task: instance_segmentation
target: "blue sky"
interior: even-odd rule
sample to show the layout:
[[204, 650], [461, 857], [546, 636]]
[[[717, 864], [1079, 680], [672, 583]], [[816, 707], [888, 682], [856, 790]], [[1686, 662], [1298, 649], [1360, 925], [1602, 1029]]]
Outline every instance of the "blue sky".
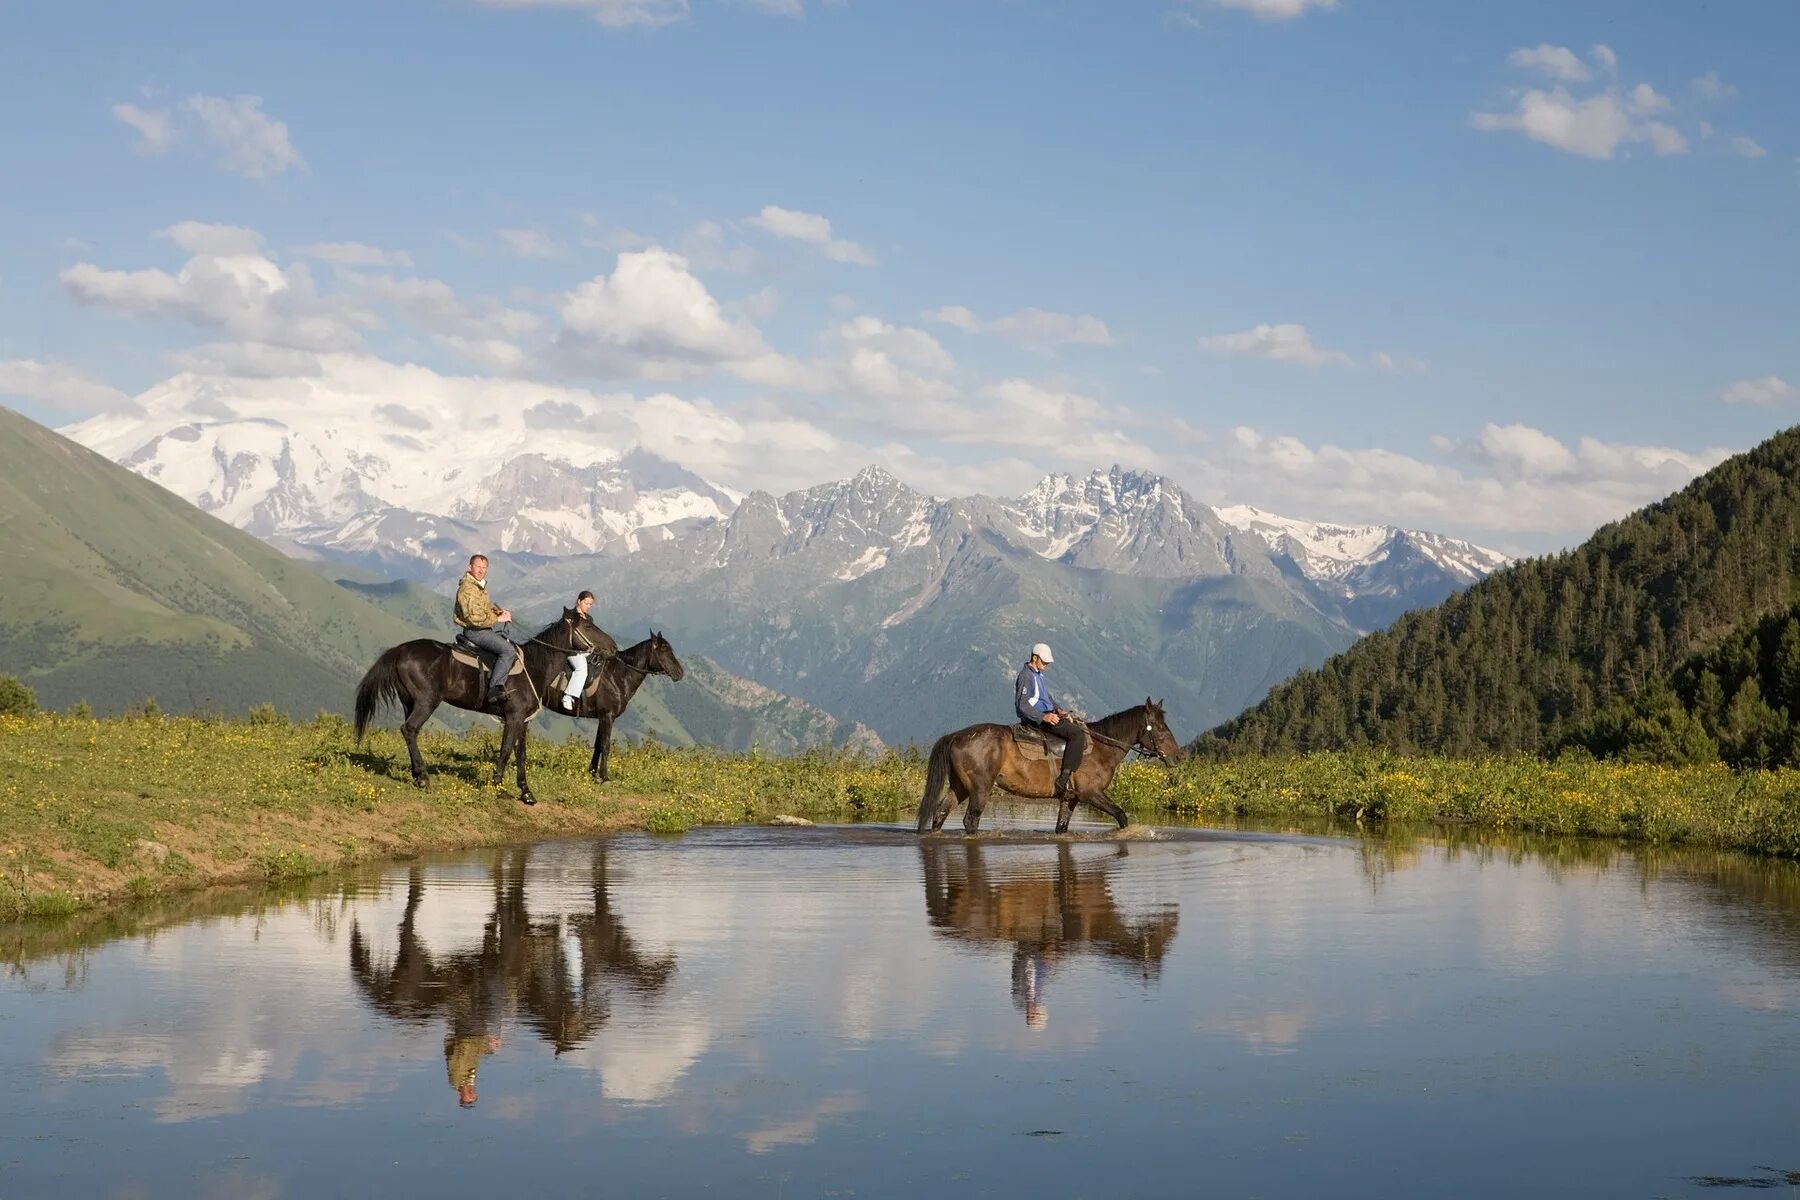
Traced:
[[528, 403], [534, 385], [663, 402], [681, 429], [628, 419], [620, 431], [736, 488], [798, 486], [878, 461], [930, 491], [1016, 491], [1038, 473], [1120, 463], [1165, 471], [1209, 503], [1249, 502], [1302, 517], [1399, 520], [1528, 550], [1564, 544], [1793, 421], [1800, 410], [1800, 91], [1791, 69], [1800, 11], [1793, 3], [1445, 5], [1419, 2], [932, 0], [447, 0], [369, 5], [77, 4], [9, 7], [0, 24], [0, 393], [29, 415], [60, 425], [180, 377], [249, 392], [280, 373], [333, 380], [355, 359], [415, 365], [413, 404], [462, 404], [433, 379], [488, 380], [493, 403]]

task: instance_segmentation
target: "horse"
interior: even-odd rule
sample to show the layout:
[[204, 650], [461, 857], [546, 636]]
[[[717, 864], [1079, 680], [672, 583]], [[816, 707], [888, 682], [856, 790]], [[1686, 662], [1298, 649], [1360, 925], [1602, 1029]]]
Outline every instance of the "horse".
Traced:
[[573, 717], [597, 719], [596, 734], [589, 772], [597, 781], [606, 782], [614, 724], [632, 700], [641, 684], [650, 674], [662, 674], [677, 683], [686, 672], [661, 632], [652, 631], [650, 638], [620, 651], [600, 665], [591, 678], [590, 685], [579, 698]]
[[[997, 786], [1021, 799], [1056, 800], [1054, 784], [1059, 768], [1057, 747], [1047, 756], [1027, 756], [1015, 741], [1012, 726], [984, 722], [944, 735], [934, 744], [928, 763], [926, 784], [917, 815], [917, 832], [938, 832], [958, 803], [967, 803], [963, 822], [965, 833], [976, 834], [990, 790]], [[1133, 750], [1171, 764], [1179, 758], [1180, 746], [1166, 724], [1162, 703], [1147, 698], [1144, 704], [1087, 723], [1091, 748], [1073, 777], [1068, 798], [1062, 799], [1055, 832], [1066, 833], [1076, 804], [1083, 801], [1111, 816], [1122, 830], [1129, 824], [1129, 818], [1106, 792], [1126, 755]]]
[[527, 807], [536, 803], [527, 781], [525, 747], [528, 723], [540, 710], [553, 682], [571, 655], [584, 653], [596, 659], [617, 653], [616, 643], [583, 613], [565, 607], [562, 617], [519, 647], [524, 670], [506, 680], [499, 704], [486, 704], [486, 673], [454, 662], [449, 644], [430, 639], [416, 639], [391, 648], [382, 654], [357, 685], [354, 734], [359, 743], [378, 705], [392, 702], [407, 711], [400, 729], [407, 745], [413, 784], [423, 789], [428, 779], [417, 741], [419, 731], [440, 703], [501, 717], [504, 726], [492, 784], [501, 784], [509, 757], [516, 755], [519, 798]]

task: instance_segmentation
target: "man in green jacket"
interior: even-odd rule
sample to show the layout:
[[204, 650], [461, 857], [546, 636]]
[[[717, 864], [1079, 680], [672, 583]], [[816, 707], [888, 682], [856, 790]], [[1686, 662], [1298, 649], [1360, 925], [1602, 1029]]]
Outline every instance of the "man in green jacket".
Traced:
[[461, 628], [463, 640], [496, 656], [490, 677], [487, 704], [497, 704], [500, 700], [517, 652], [516, 645], [495, 626], [512, 620], [511, 613], [493, 602], [487, 591], [486, 579], [489, 564], [486, 555], [476, 554], [471, 557], [468, 570], [460, 580], [455, 599], [454, 621]]

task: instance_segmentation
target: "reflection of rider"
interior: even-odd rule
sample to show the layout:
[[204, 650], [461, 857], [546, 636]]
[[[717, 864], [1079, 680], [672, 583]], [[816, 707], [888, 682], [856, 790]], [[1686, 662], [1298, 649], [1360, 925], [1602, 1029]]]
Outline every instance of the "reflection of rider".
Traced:
[[515, 644], [497, 629], [496, 625], [511, 622], [512, 614], [492, 601], [487, 591], [488, 558], [477, 553], [471, 557], [468, 570], [460, 580], [455, 600], [454, 621], [461, 629], [461, 638], [473, 646], [496, 656], [490, 677], [487, 704], [499, 703], [516, 654]]
[[1068, 713], [1055, 704], [1044, 681], [1043, 671], [1054, 661], [1048, 644], [1038, 643], [1032, 647], [1030, 658], [1016, 679], [1015, 708], [1021, 721], [1064, 743], [1060, 772], [1055, 782], [1055, 796], [1061, 800], [1069, 797], [1074, 772], [1080, 767], [1086, 747], [1088, 737]]
[[[589, 654], [585, 651], [568, 655], [570, 674], [562, 699], [562, 706], [566, 712], [574, 713], [579, 703], [580, 696], [585, 686], [589, 667]], [[584, 590], [579, 593], [574, 610], [585, 618], [594, 606], [594, 593]]]
[[1024, 1013], [1028, 1029], [1039, 1030], [1047, 1026], [1048, 1012], [1043, 999], [1043, 991], [1054, 955], [1052, 947], [1019, 945], [1015, 946], [1012, 962], [1012, 996], [1015, 1006]]
[[503, 1040], [497, 1035], [472, 1034], [460, 1035], [453, 1033], [445, 1038], [445, 1052], [449, 1085], [457, 1092], [459, 1105], [464, 1108], [473, 1108], [477, 1101], [476, 1074], [481, 1058], [498, 1050]]

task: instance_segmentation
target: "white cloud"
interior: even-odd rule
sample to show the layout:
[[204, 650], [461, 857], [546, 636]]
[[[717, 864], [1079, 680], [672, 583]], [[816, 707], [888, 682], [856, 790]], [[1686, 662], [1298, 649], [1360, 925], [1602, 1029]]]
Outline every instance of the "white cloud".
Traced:
[[1747, 404], [1763, 406], [1772, 406], [1800, 395], [1800, 389], [1773, 374], [1760, 378], [1738, 380], [1721, 391], [1718, 399], [1727, 404]]
[[1213, 7], [1247, 13], [1260, 20], [1271, 21], [1284, 21], [1296, 19], [1312, 9], [1327, 11], [1337, 8], [1338, 0], [1205, 0]]
[[1534, 48], [1517, 48], [1508, 57], [1509, 64], [1519, 69], [1540, 71], [1567, 82], [1580, 82], [1588, 80], [1591, 76], [1590, 68], [1576, 53], [1566, 47], [1544, 43]]
[[924, 319], [953, 327], [971, 334], [985, 333], [994, 335], [1032, 349], [1050, 350], [1060, 345], [1085, 345], [1109, 347], [1114, 344], [1113, 336], [1104, 321], [1094, 316], [1069, 314], [1034, 308], [1029, 308], [985, 322], [965, 306], [945, 306], [923, 313]]
[[355, 242], [338, 242], [334, 243], [315, 243], [294, 247], [295, 253], [308, 257], [342, 266], [387, 266], [410, 267], [413, 263], [410, 255], [402, 251], [390, 251], [371, 245]]
[[139, 139], [133, 146], [133, 151], [147, 157], [165, 153], [172, 145], [173, 135], [171, 116], [167, 110], [147, 110], [128, 103], [115, 104], [111, 112], [116, 118], [139, 134]]
[[882, 351], [897, 360], [937, 373], [946, 373], [954, 369], [954, 360], [940, 343], [925, 331], [908, 327], [896, 327], [876, 317], [863, 315], [842, 324], [832, 331], [835, 338], [850, 346], [870, 347]]
[[1718, 101], [1727, 99], [1736, 94], [1737, 89], [1721, 79], [1715, 71], [1708, 71], [1707, 73], [1692, 80], [1691, 85], [1695, 93], [1705, 100]]
[[255, 255], [261, 252], [262, 238], [256, 231], [245, 227], [190, 221], [181, 222], [158, 233], [192, 254], [221, 255]]
[[[1659, 156], [1681, 155], [1689, 149], [1687, 138], [1675, 125], [1654, 118], [1674, 112], [1670, 99], [1642, 81], [1626, 90], [1611, 82], [1589, 95], [1576, 95], [1560, 84], [1546, 90], [1538, 88], [1516, 89], [1511, 95], [1511, 111], [1470, 113], [1470, 127], [1486, 132], [1518, 131], [1530, 139], [1568, 153], [1594, 159], [1611, 159], [1622, 145], [1645, 143]], [[1544, 44], [1535, 48], [1514, 50], [1507, 61], [1515, 67], [1544, 71], [1566, 82], [1585, 82], [1592, 74], [1584, 63], [1565, 47]], [[1605, 45], [1597, 45], [1589, 52], [1599, 71], [1609, 79], [1617, 79], [1617, 56]]]
[[561, 254], [560, 247], [547, 235], [538, 230], [526, 228], [499, 229], [498, 236], [507, 249], [517, 257], [553, 259]]
[[746, 8], [771, 16], [780, 16], [796, 18], [805, 18], [805, 9], [802, 0], [729, 0], [734, 6]]
[[286, 124], [263, 111], [261, 96], [241, 95], [229, 98], [197, 94], [184, 99], [176, 108], [146, 109], [125, 103], [113, 106], [113, 115], [140, 135], [133, 151], [146, 155], [159, 155], [183, 144], [207, 145], [218, 155], [216, 166], [253, 179], [265, 179], [305, 164], [292, 144]]
[[619, 254], [612, 274], [597, 276], [566, 294], [559, 306], [564, 325], [557, 347], [571, 362], [607, 373], [636, 374], [655, 379], [694, 378], [717, 366], [760, 358], [768, 353], [759, 332], [747, 322], [730, 318], [681, 256], [659, 248]]
[[0, 360], [0, 395], [29, 399], [51, 408], [83, 413], [98, 410], [129, 410], [135, 408], [134, 402], [124, 393], [71, 366], [25, 359]]
[[60, 277], [65, 290], [80, 303], [132, 317], [178, 320], [247, 341], [312, 351], [349, 348], [360, 341], [358, 329], [376, 324], [374, 317], [339, 296], [320, 296], [304, 264], [282, 267], [244, 244], [256, 236], [249, 230], [187, 222], [164, 232], [194, 253], [176, 273], [153, 268], [134, 271], [108, 270], [84, 261], [64, 270]]
[[749, 224], [779, 238], [799, 241], [818, 246], [832, 260], [852, 265], [871, 266], [879, 265], [872, 252], [854, 242], [834, 238], [830, 221], [822, 215], [767, 205], [755, 215], [747, 219]]
[[1750, 158], [1764, 158], [1767, 153], [1766, 149], [1753, 139], [1742, 135], [1738, 135], [1731, 138], [1727, 144], [1730, 152], [1741, 157]]
[[1262, 323], [1246, 331], [1201, 337], [1198, 344], [1202, 350], [1219, 356], [1253, 358], [1317, 368], [1330, 366], [1349, 369], [1361, 366], [1388, 373], [1407, 374], [1424, 372], [1425, 364], [1414, 358], [1376, 351], [1360, 362], [1349, 354], [1316, 346], [1305, 327], [1295, 323]]
[[567, 10], [585, 13], [604, 28], [655, 28], [686, 20], [691, 9], [688, 0], [476, 0], [486, 7], [520, 10], [538, 8]]
[[449, 284], [436, 279], [367, 275], [345, 270], [341, 277], [365, 301], [391, 306], [424, 331], [443, 342], [459, 359], [487, 370], [510, 374], [524, 369], [528, 356], [516, 341], [544, 330], [546, 322], [540, 315], [487, 300], [469, 302], [459, 298]]

